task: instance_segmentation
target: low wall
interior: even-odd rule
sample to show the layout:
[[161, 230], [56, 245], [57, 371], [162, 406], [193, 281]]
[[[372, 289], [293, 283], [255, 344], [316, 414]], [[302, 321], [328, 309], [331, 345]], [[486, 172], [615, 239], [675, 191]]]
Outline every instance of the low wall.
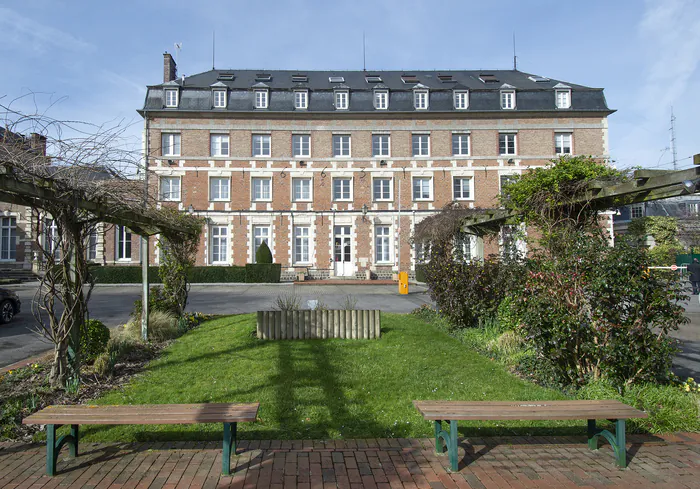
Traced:
[[257, 338], [262, 339], [276, 340], [293, 339], [320, 339], [333, 338], [356, 339], [380, 339], [381, 325], [381, 315], [380, 310], [298, 310], [296, 311], [257, 311]]

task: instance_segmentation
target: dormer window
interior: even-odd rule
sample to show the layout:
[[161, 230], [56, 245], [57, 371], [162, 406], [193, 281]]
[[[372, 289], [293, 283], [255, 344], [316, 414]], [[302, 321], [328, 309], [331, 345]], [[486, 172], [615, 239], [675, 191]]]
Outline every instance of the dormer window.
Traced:
[[515, 90], [502, 90], [500, 93], [501, 108], [509, 110], [511, 109], [515, 109], [516, 102], [515, 97]]
[[336, 110], [347, 110], [348, 108], [349, 96], [349, 92], [346, 90], [340, 90], [336, 91], [334, 97]]
[[226, 108], [227, 104], [227, 94], [226, 90], [213, 90], [213, 104], [214, 108]]
[[454, 108], [458, 110], [463, 110], [468, 108], [469, 102], [468, 91], [464, 90], [460, 91], [454, 91]]
[[571, 106], [571, 93], [570, 89], [564, 89], [555, 91], [556, 97], [556, 107], [559, 109], [569, 109]]
[[366, 75], [365, 78], [367, 83], [381, 83], [382, 81], [381, 77], [377, 75]]
[[165, 107], [178, 107], [178, 89], [165, 89]]
[[308, 90], [298, 90], [294, 92], [295, 108], [299, 110], [304, 110], [308, 108]]
[[266, 109], [268, 106], [268, 90], [255, 90], [255, 109]]
[[298, 74], [296, 75], [292, 75], [292, 82], [295, 83], [307, 83], [308, 81], [308, 76], [303, 74]]
[[374, 108], [378, 110], [386, 110], [388, 107], [388, 99], [389, 95], [388, 90], [374, 90]]
[[424, 110], [428, 109], [429, 103], [429, 97], [428, 90], [414, 90], [414, 108], [417, 110]]

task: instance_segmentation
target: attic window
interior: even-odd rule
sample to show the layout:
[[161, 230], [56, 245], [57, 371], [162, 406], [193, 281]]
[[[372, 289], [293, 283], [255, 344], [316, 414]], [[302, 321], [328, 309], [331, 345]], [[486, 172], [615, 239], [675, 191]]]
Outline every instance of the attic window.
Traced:
[[416, 84], [420, 82], [416, 76], [417, 75], [404, 74], [401, 77], [403, 83], [408, 84]]
[[367, 83], [378, 83], [382, 82], [382, 80], [380, 76], [376, 75], [368, 75], [365, 77]]
[[292, 82], [295, 83], [304, 83], [308, 82], [308, 75], [298, 74], [296, 75], [292, 75]]
[[332, 83], [344, 83], [344, 77], [340, 76], [330, 76], [329, 78], [329, 82]]
[[220, 73], [218, 77], [217, 76], [217, 80], [223, 80], [230, 81], [234, 80], [234, 74], [232, 73]]
[[438, 75], [438, 79], [444, 83], [452, 82], [456, 80], [454, 80], [452, 75]]
[[255, 80], [259, 82], [270, 82], [272, 77], [271, 78], [271, 74], [270, 74], [258, 73], [260, 74], [256, 74], [256, 76]]
[[496, 83], [500, 81], [492, 74], [480, 74], [479, 79], [484, 83]]
[[535, 82], [547, 82], [551, 80], [549, 78], [536, 75], [535, 75], [527, 77], [532, 81]]

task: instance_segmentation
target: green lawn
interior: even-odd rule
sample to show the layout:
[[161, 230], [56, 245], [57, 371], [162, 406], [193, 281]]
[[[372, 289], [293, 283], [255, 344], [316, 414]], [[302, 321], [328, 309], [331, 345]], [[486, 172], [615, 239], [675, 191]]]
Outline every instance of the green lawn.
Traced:
[[[238, 402], [260, 401], [260, 422], [239, 424], [239, 437], [251, 439], [315, 439], [431, 436], [433, 426], [421, 418], [410, 402], [415, 399], [514, 400], [562, 399], [562, 394], [520, 380], [506, 372], [503, 367], [464, 347], [461, 343], [420, 320], [407, 315], [383, 314], [381, 340], [337, 340], [263, 341], [255, 338], [255, 319], [253, 315], [232, 316], [209, 321], [181, 338], [165, 351], [163, 356], [149, 365], [145, 372], [123, 390], [112, 392], [97, 402], [103, 404]], [[214, 440], [221, 438], [221, 425], [154, 426], [85, 427], [81, 430], [89, 441]], [[584, 433], [585, 422], [519, 422], [460, 422], [460, 431], [466, 434]]]

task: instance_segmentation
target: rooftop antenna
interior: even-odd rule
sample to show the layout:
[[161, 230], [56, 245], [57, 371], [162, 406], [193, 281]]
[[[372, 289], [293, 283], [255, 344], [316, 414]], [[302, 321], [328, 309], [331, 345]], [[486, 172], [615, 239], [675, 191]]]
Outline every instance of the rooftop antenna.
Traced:
[[513, 32], [513, 68], [516, 72], [517, 70], [517, 62], [516, 49], [516, 45], [515, 32]]
[[182, 47], [182, 42], [178, 42], [180, 43], [174, 43], [175, 53], [175, 60], [176, 66], [179, 65], [179, 54]]
[[213, 30], [212, 35], [213, 33], [212, 42], [212, 70], [215, 70], [215, 30]]
[[365, 36], [365, 32], [363, 29], [363, 71], [366, 72], [366, 49]]
[[677, 171], [677, 151], [676, 147], [675, 126], [675, 121], [676, 119], [673, 113], [673, 108], [671, 105], [671, 123], [670, 130], [671, 136], [670, 145], [672, 153], [673, 163], [673, 169]]

